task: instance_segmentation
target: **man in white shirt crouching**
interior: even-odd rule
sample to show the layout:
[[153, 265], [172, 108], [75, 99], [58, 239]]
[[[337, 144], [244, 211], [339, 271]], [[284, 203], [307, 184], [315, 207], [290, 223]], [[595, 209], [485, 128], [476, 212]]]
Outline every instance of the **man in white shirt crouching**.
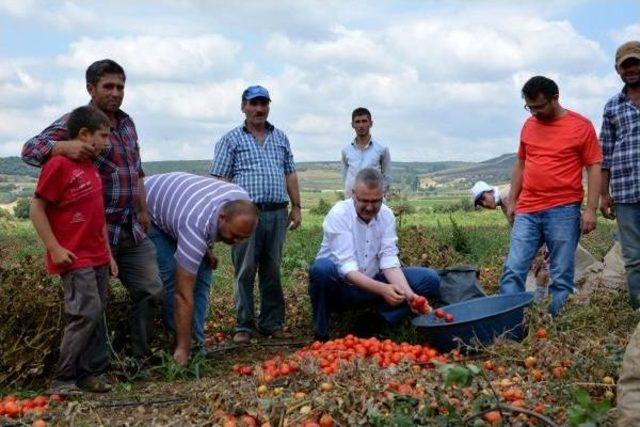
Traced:
[[329, 335], [329, 314], [333, 311], [343, 311], [366, 307], [376, 307], [380, 315], [391, 324], [396, 324], [411, 312], [410, 303], [419, 296], [423, 296], [429, 300], [438, 298], [440, 281], [436, 272], [430, 268], [414, 267], [402, 268], [398, 256], [397, 239], [394, 216], [390, 208], [383, 204], [384, 183], [382, 174], [375, 169], [365, 168], [356, 175], [352, 198], [337, 203], [328, 214], [323, 223], [323, 241], [319, 252], [309, 271], [309, 289], [313, 311], [313, 320], [316, 339], [327, 340]]

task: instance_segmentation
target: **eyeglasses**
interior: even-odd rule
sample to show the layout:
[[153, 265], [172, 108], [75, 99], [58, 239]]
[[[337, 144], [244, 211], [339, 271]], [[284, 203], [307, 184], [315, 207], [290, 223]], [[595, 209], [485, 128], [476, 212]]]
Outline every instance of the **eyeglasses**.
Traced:
[[530, 113], [532, 113], [544, 110], [546, 107], [550, 102], [551, 101], [548, 101], [543, 104], [535, 105], [530, 105], [524, 104], [523, 108]]

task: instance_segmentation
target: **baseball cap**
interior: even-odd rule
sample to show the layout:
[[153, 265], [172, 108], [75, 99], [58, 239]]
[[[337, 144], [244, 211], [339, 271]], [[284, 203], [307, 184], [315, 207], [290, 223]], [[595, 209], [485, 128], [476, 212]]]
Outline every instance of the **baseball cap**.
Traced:
[[620, 66], [624, 61], [630, 58], [636, 58], [640, 60], [640, 41], [630, 41], [623, 44], [618, 48], [616, 52], [615, 59], [616, 66]]
[[489, 186], [486, 182], [482, 181], [477, 181], [473, 186], [470, 191], [472, 196], [473, 204], [476, 205], [479, 199], [482, 195], [484, 193], [488, 191], [493, 191], [494, 189], [493, 187]]
[[250, 86], [243, 92], [242, 97], [243, 100], [249, 100], [257, 98], [265, 98], [270, 101], [269, 93], [266, 88], [258, 85], [253, 85], [255, 86]]

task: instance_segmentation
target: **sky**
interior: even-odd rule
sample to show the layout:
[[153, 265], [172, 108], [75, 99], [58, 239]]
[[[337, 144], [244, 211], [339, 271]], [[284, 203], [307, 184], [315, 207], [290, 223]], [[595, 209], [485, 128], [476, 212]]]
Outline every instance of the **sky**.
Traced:
[[215, 143], [229, 130], [243, 122], [240, 100], [244, 87], [260, 83], [270, 91], [272, 102], [269, 120], [288, 135], [296, 161], [339, 161], [341, 148], [352, 140], [351, 111], [364, 105], [373, 113], [373, 138], [389, 147], [393, 161], [485, 160], [517, 149], [519, 130], [527, 116], [519, 91], [526, 80], [536, 74], [551, 77], [560, 85], [560, 104], [589, 118], [599, 130], [604, 103], [622, 87], [613, 62], [616, 47], [628, 40], [640, 40], [640, 1], [618, 1], [421, 1], [277, 0], [208, 1], [202, 0], [72, 1], [0, 0], [0, 157], [19, 156], [22, 144], [63, 114], [89, 101], [83, 74], [94, 60], [112, 58], [123, 66], [127, 74], [123, 108], [136, 122], [143, 160], [211, 159]]

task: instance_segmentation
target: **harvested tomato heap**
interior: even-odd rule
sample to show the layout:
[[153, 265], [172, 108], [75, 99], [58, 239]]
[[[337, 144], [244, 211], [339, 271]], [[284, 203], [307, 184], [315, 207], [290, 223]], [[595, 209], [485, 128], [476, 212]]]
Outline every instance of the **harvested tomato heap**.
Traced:
[[[426, 368], [434, 368], [430, 362], [437, 361], [444, 363], [448, 362], [448, 357], [440, 354], [432, 347], [403, 343], [396, 343], [388, 339], [381, 341], [374, 337], [366, 339], [348, 335], [346, 337], [324, 342], [317, 341], [309, 346], [297, 351], [292, 358], [287, 360], [279, 356], [267, 360], [262, 363], [261, 378], [264, 382], [269, 382], [279, 376], [285, 376], [298, 370], [300, 362], [307, 357], [316, 361], [319, 368], [327, 375], [332, 375], [338, 372], [342, 364], [346, 365], [358, 358], [371, 360], [383, 369], [405, 362]], [[252, 375], [254, 371], [252, 366], [234, 365], [233, 370], [242, 375]]]
[[[60, 403], [63, 399], [58, 395], [53, 394], [48, 398], [40, 395], [32, 399], [28, 399], [18, 400], [14, 395], [9, 395], [2, 397], [0, 395], [0, 417], [17, 418], [25, 416], [39, 417], [46, 413], [50, 404]], [[43, 426], [47, 424], [41, 419], [36, 419], [33, 423], [34, 426]]]

